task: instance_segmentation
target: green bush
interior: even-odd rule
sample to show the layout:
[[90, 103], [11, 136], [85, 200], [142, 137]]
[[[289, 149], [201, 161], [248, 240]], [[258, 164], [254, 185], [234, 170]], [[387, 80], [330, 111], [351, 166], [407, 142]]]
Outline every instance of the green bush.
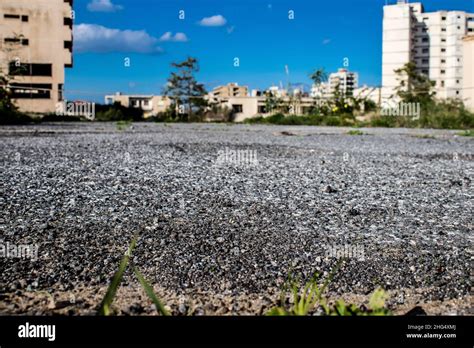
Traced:
[[361, 131], [356, 129], [357, 130], [351, 130], [346, 133], [349, 135], [364, 135], [365, 133]]
[[135, 121], [135, 122], [144, 120], [143, 116], [143, 112], [141, 109], [130, 107], [125, 107], [119, 104], [118, 102], [113, 105], [96, 105], [96, 113], [95, 120], [98, 121]]
[[29, 123], [36, 121], [24, 114], [17, 111], [7, 110], [5, 110], [0, 107], [0, 124], [3, 125], [26, 124]]
[[426, 107], [421, 116], [419, 122], [419, 126], [425, 128], [459, 129], [467, 129], [474, 128], [474, 113], [468, 111], [462, 102], [457, 100], [447, 100], [431, 104]]
[[47, 114], [40, 119], [40, 122], [79, 122], [83, 119], [79, 116], [71, 116], [61, 115], [51, 114]]
[[245, 120], [244, 122], [248, 124], [265, 124], [288, 125], [303, 125], [310, 126], [329, 125], [333, 125], [338, 126], [342, 124], [341, 117], [335, 116], [323, 116], [318, 114], [314, 115], [288, 115], [286, 116], [280, 113], [265, 117], [259, 116]]
[[459, 136], [472, 137], [474, 137], [474, 130], [470, 129], [468, 130], [463, 131], [465, 132], [458, 133]]
[[6, 85], [8, 81], [4, 76], [0, 75], [0, 124], [6, 125], [9, 124], [20, 124], [29, 123], [33, 121], [30, 117], [18, 111], [17, 107], [14, 104], [10, 98], [10, 92], [3, 87], [3, 85]]
[[329, 126], [341, 126], [341, 118], [337, 116], [330, 116], [326, 118], [324, 122], [324, 125]]
[[474, 127], [474, 113], [473, 113], [466, 109], [462, 102], [457, 100], [447, 100], [428, 103], [421, 106], [421, 114], [419, 118], [407, 117], [381, 116], [373, 118], [369, 121], [368, 125], [374, 127], [394, 127], [417, 128], [451, 129], [470, 129]]

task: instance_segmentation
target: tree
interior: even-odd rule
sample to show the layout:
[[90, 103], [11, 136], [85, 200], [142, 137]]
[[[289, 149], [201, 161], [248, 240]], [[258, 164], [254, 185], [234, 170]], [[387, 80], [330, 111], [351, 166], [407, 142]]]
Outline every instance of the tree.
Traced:
[[435, 82], [430, 80], [428, 76], [417, 72], [415, 63], [409, 62], [402, 67], [396, 70], [397, 78], [399, 81], [399, 85], [396, 89], [397, 94], [403, 102], [420, 103], [424, 106], [433, 102], [435, 93], [434, 94], [433, 87], [435, 86]]
[[328, 75], [325, 70], [324, 68], [319, 68], [309, 75], [310, 79], [313, 81], [314, 85], [318, 86], [327, 81], [328, 77]]
[[215, 103], [210, 103], [208, 109], [205, 114], [207, 120], [211, 121], [230, 122], [228, 123], [233, 122], [235, 117], [235, 113], [232, 109], [225, 105], [221, 105], [221, 104], [217, 102]]
[[[313, 86], [317, 88], [322, 92], [322, 90], [321, 85], [327, 81], [328, 79], [328, 75], [325, 70], [324, 68], [319, 68], [313, 71], [309, 76], [309, 77], [313, 82]], [[322, 107], [319, 96], [318, 96], [314, 99], [313, 112], [316, 110], [320, 112]]]
[[1, 69], [0, 72], [0, 110], [2, 113], [5, 112], [16, 112], [17, 108], [16, 107], [11, 100], [10, 96], [10, 92], [7, 88], [9, 81], [8, 77], [2, 73]]
[[[11, 99], [11, 92], [8, 87], [11, 81], [14, 77], [14, 75], [26, 75], [27, 71], [25, 71], [23, 66], [17, 61], [13, 61], [11, 57], [13, 53], [18, 49], [10, 44], [9, 45], [5, 44], [2, 50], [6, 60], [8, 62], [6, 72], [4, 72], [0, 67], [0, 113], [4, 118], [13, 116], [18, 114], [18, 108], [16, 107]], [[14, 34], [14, 38], [19, 40], [23, 38], [23, 35]]]
[[271, 91], [267, 91], [264, 93], [266, 98], [265, 101], [265, 109], [267, 113], [273, 113], [280, 110], [280, 108], [282, 101]]
[[207, 101], [203, 98], [207, 93], [203, 84], [198, 83], [194, 75], [199, 69], [197, 58], [189, 57], [184, 61], [179, 63], [171, 63], [172, 67], [177, 69], [177, 71], [172, 73], [168, 79], [168, 83], [166, 88], [164, 94], [170, 98], [172, 102], [171, 106], [174, 117], [179, 119], [182, 121], [188, 121], [201, 120], [205, 109], [207, 105]]

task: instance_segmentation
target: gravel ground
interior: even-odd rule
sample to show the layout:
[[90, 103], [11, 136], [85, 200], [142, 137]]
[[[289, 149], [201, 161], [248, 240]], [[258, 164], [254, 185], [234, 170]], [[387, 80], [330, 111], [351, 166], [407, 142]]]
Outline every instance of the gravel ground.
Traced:
[[[276, 301], [279, 291], [289, 273], [309, 278], [316, 272], [325, 275], [335, 267], [342, 252], [345, 260], [330, 285], [329, 294], [334, 297], [365, 298], [379, 285], [391, 293], [390, 305], [393, 310], [422, 303], [433, 314], [471, 314], [473, 204], [474, 140], [449, 131], [392, 129], [361, 129], [365, 135], [350, 135], [343, 128], [227, 125], [221, 124], [137, 124], [119, 130], [115, 124], [70, 124], [0, 127], [1, 168], [0, 197], [0, 242], [4, 245], [37, 247], [37, 258], [0, 257], [0, 314], [49, 314], [67, 307], [67, 314], [91, 314], [134, 235], [140, 235], [132, 261], [164, 297], [176, 314], [261, 314]], [[147, 314], [146, 307], [136, 310], [138, 295], [133, 303], [118, 300], [118, 313]], [[135, 292], [136, 281], [129, 272], [123, 285]], [[63, 304], [72, 295], [80, 297], [83, 305]], [[42, 299], [45, 293], [63, 305], [58, 306]], [[220, 310], [215, 302], [223, 301], [228, 310]]]

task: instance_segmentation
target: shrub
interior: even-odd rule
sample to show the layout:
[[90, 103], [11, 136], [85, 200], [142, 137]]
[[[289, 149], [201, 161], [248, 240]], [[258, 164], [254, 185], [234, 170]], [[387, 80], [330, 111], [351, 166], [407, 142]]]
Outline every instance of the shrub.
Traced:
[[361, 132], [363, 131], [357, 130], [351, 130], [346, 133], [349, 135], [363, 135], [366, 133]]
[[5, 125], [24, 124], [34, 122], [36, 121], [27, 115], [16, 111], [9, 110], [5, 110], [0, 107], [0, 124]]
[[18, 111], [17, 107], [14, 104], [10, 98], [10, 92], [4, 88], [8, 81], [6, 77], [2, 75], [0, 70], [0, 124], [21, 124], [28, 123], [33, 121], [30, 117]]
[[342, 125], [341, 118], [337, 116], [329, 116], [324, 119], [324, 125], [329, 126], [340, 126]]
[[470, 129], [465, 131], [457, 134], [460, 136], [471, 137], [474, 137], [474, 130]]
[[96, 115], [95, 120], [100, 121], [143, 121], [143, 112], [141, 109], [130, 107], [125, 107], [118, 103], [111, 105], [96, 105]]
[[78, 122], [84, 120], [79, 116], [70, 116], [51, 114], [47, 114], [41, 118], [40, 121], [43, 122]]

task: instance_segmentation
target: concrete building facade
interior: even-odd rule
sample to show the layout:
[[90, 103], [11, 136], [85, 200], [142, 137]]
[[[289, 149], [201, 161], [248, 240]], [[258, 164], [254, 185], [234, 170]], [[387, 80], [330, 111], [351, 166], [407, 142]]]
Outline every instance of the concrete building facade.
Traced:
[[359, 81], [358, 73], [354, 72], [350, 72], [349, 70], [341, 68], [336, 72], [329, 75], [327, 83], [326, 81], [318, 85], [313, 84], [311, 88], [310, 95], [312, 98], [328, 99], [332, 98], [337, 90], [339, 90], [340, 94], [344, 96], [353, 96], [354, 92], [358, 87], [358, 79]]
[[[211, 96], [207, 96], [208, 101], [231, 110], [235, 122], [241, 122], [245, 120], [259, 115], [268, 116], [273, 114], [266, 109], [267, 96], [246, 96], [224, 97], [211, 100]], [[141, 95], [126, 95], [119, 93], [105, 96], [105, 104], [110, 105], [117, 103], [125, 107], [129, 107], [140, 108], [144, 113], [144, 117], [148, 117], [155, 116], [160, 113], [166, 111], [171, 105], [171, 100], [165, 96]], [[289, 114], [301, 115], [308, 112], [314, 106], [316, 102], [314, 98], [304, 97], [293, 99], [289, 97], [282, 97], [281, 102], [288, 106]]]
[[322, 83], [318, 85], [314, 84], [311, 86], [310, 96], [314, 98], [327, 99], [331, 97], [330, 86], [329, 88], [329, 83], [325, 82]]
[[358, 74], [354, 72], [351, 72], [346, 69], [339, 69], [337, 73], [330, 73], [328, 82], [329, 84], [329, 91], [331, 95], [334, 95], [338, 88], [341, 95], [346, 96], [352, 96], [355, 89], [358, 88]]
[[354, 89], [353, 94], [354, 97], [358, 99], [369, 100], [373, 102], [378, 105], [381, 104], [381, 88], [368, 86], [365, 86], [367, 85]]
[[247, 86], [239, 86], [238, 83], [230, 83], [224, 86], [219, 86], [213, 89], [209, 94], [210, 98], [213, 99], [223, 98], [236, 97], [244, 97], [248, 96], [249, 92]]
[[400, 83], [395, 71], [409, 62], [415, 63], [418, 72], [424, 74], [436, 83], [435, 89], [437, 98], [463, 98], [463, 65], [465, 61], [463, 57], [463, 45], [462, 38], [468, 34], [474, 32], [474, 14], [461, 11], [441, 11], [429, 13], [425, 12], [422, 3], [410, 3], [406, 0], [398, 0], [396, 4], [384, 6], [383, 33], [382, 84], [383, 88], [382, 93], [384, 101], [396, 95], [395, 89]]
[[463, 99], [466, 106], [472, 111], [474, 111], [474, 34], [464, 37], [463, 42], [463, 55], [464, 59], [463, 70]]
[[143, 95], [124, 95], [120, 93], [116, 93], [115, 95], [109, 95], [105, 96], [105, 104], [110, 105], [117, 103], [125, 107], [140, 108], [144, 113], [144, 117], [150, 117], [166, 111], [171, 105], [171, 99], [165, 96]]
[[12, 99], [21, 111], [32, 113], [44, 113], [55, 112], [57, 104], [63, 100], [63, 89], [65, 78], [65, 68], [72, 67], [73, 63], [72, 53], [73, 43], [72, 27], [73, 23], [72, 0], [0, 0], [0, 68], [3, 74], [10, 76], [9, 87], [12, 93]]
[[[273, 115], [266, 108], [266, 97], [234, 97], [221, 100], [221, 105], [226, 107], [233, 112], [234, 120], [236, 122], [242, 122], [247, 119], [257, 116], [268, 116]], [[289, 97], [282, 97], [282, 102], [287, 104], [289, 106], [289, 110], [288, 114], [299, 115], [306, 114], [315, 104], [315, 99], [308, 97], [304, 97], [294, 100]]]

